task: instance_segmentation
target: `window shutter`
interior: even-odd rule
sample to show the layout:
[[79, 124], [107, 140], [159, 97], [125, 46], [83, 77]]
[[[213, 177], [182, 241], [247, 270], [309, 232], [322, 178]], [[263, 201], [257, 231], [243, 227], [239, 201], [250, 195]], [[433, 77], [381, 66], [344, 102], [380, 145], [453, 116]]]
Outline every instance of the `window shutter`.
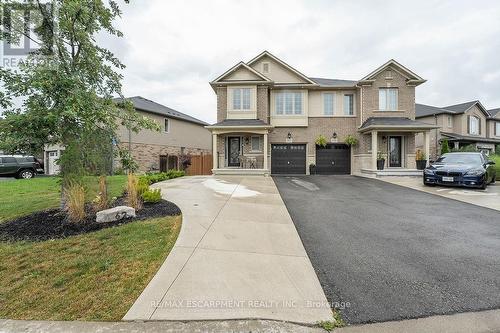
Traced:
[[470, 134], [470, 129], [471, 131], [470, 126], [471, 117], [469, 114], [467, 117], [467, 133]]

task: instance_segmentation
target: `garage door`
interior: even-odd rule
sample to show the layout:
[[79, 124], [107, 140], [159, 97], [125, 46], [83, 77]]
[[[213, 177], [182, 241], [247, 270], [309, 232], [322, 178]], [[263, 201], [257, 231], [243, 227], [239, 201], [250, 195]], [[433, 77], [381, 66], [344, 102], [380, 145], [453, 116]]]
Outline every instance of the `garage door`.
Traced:
[[306, 144], [271, 144], [271, 174], [306, 174]]
[[344, 144], [329, 144], [325, 147], [316, 147], [316, 174], [350, 174], [350, 147]]

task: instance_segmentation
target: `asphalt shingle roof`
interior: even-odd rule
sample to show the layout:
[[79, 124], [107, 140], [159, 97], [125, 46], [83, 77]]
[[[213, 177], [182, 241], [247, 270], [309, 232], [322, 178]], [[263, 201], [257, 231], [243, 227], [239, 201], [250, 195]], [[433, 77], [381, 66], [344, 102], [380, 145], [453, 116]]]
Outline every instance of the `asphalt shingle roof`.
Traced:
[[[126, 98], [124, 99], [131, 101], [136, 109], [147, 112], [149, 112], [173, 118], [190, 122], [201, 125], [208, 125], [208, 123], [183, 113], [160, 104], [142, 97], [140, 96], [133, 97]], [[123, 100], [120, 98], [115, 98], [114, 101], [118, 103]]]
[[496, 116], [499, 111], [500, 113], [500, 108], [495, 109], [489, 110], [488, 109], [488, 113], [492, 116], [490, 117], [494, 117]]
[[456, 114], [456, 112], [442, 108], [432, 106], [423, 104], [420, 104], [416, 103], [415, 106], [416, 107], [415, 111], [415, 115], [418, 119], [418, 117], [422, 117], [446, 113], [451, 114]]
[[270, 126], [263, 121], [258, 119], [226, 119], [220, 122], [219, 122], [212, 125], [210, 126], [229, 126], [227, 127], [236, 126]]
[[328, 87], [355, 87], [358, 81], [348, 80], [337, 79], [317, 78], [310, 77], [309, 79], [310, 79], [315, 82], [321, 86]]
[[361, 129], [371, 126], [407, 126], [422, 127], [426, 127], [433, 126], [428, 124], [403, 117], [369, 117], [363, 124], [360, 128]]
[[457, 113], [462, 113], [466, 111], [470, 108], [475, 104], [479, 102], [476, 100], [477, 101], [472, 101], [458, 104], [442, 107], [442, 109], [444, 109], [456, 112]]

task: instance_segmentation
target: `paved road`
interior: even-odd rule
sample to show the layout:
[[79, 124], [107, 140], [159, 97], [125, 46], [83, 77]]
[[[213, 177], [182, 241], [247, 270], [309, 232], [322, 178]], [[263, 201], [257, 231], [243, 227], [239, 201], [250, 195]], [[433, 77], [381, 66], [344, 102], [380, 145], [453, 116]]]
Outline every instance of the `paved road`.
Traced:
[[485, 309], [500, 308], [500, 213], [495, 211], [375, 180], [346, 176], [306, 176], [302, 177], [274, 177], [275, 181], [289, 211], [329, 301], [349, 302], [350, 306], [341, 311], [347, 323], [361, 323], [394, 320]]

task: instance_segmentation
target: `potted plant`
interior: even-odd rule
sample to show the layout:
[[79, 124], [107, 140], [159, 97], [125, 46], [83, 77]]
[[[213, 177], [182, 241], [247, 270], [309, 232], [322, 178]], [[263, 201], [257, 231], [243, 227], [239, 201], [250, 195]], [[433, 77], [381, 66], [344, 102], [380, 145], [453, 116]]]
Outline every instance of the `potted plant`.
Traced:
[[377, 154], [377, 170], [382, 170], [384, 169], [385, 161], [385, 154], [379, 151]]
[[312, 162], [309, 166], [309, 170], [311, 175], [317, 174], [316, 173], [316, 165], [313, 163]]
[[427, 160], [424, 152], [419, 149], [416, 153], [416, 164], [417, 170], [424, 170], [427, 164]]
[[344, 140], [345, 143], [350, 146], [356, 146], [358, 143], [358, 139], [352, 135], [350, 134], [346, 136]]
[[315, 140], [315, 144], [318, 146], [323, 148], [327, 146], [327, 140], [325, 136], [323, 135], [319, 135], [317, 139]]

